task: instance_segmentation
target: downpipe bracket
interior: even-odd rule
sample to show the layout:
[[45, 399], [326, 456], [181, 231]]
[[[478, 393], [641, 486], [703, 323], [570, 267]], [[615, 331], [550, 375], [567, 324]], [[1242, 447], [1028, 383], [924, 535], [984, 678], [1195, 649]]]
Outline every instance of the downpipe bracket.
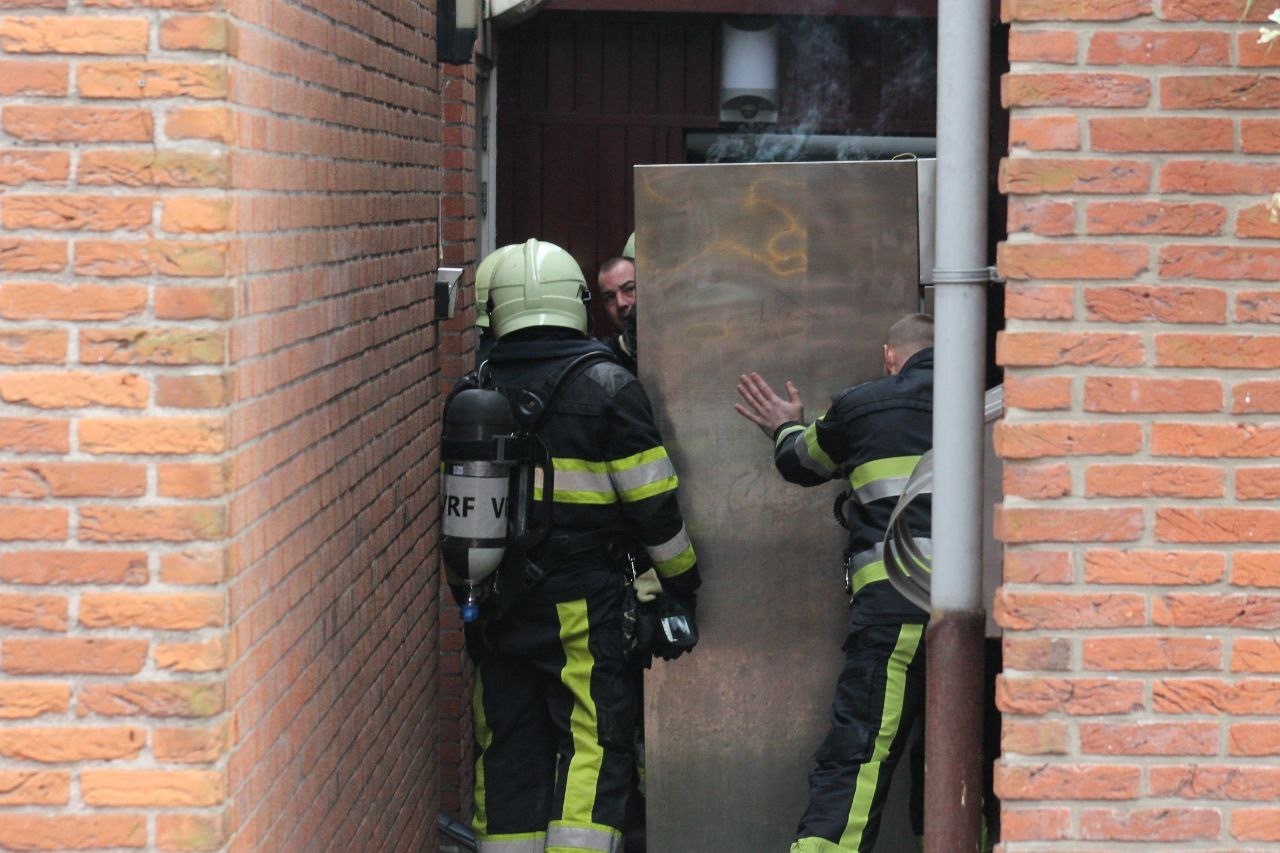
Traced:
[[1006, 279], [998, 274], [996, 266], [992, 265], [981, 268], [973, 269], [950, 269], [934, 268], [932, 285], [936, 286], [955, 285], [971, 285], [979, 283], [1004, 283]]

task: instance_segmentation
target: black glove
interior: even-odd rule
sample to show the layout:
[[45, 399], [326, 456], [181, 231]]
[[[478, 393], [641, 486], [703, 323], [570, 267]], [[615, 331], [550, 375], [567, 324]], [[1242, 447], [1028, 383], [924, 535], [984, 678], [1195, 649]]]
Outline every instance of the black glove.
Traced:
[[698, 632], [695, 619], [696, 607], [696, 595], [678, 596], [667, 594], [660, 597], [658, 604], [658, 618], [652, 646], [654, 655], [666, 660], [673, 660], [693, 649], [698, 640]]

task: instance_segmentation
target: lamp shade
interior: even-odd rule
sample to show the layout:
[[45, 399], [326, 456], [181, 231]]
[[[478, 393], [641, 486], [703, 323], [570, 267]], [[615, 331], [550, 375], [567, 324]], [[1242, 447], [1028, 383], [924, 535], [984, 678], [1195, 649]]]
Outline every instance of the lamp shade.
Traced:
[[440, 63], [462, 64], [470, 62], [477, 33], [478, 15], [477, 5], [481, 0], [439, 0], [437, 10], [437, 58]]
[[722, 78], [720, 94], [721, 120], [728, 122], [746, 121], [773, 122], [777, 121], [778, 99], [777, 72], [777, 22], [767, 18], [724, 21], [722, 28]]

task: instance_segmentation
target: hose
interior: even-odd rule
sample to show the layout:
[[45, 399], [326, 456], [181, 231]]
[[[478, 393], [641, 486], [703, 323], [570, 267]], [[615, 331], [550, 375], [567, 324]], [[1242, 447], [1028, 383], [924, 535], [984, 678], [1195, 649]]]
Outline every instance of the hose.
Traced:
[[[918, 607], [927, 612], [931, 611], [931, 555], [926, 553], [916, 541], [906, 522], [906, 510], [916, 498], [923, 494], [932, 492], [933, 467], [933, 453], [931, 449], [923, 455], [913, 470], [891, 515], [884, 539], [884, 562], [888, 579], [897, 591]], [[985, 393], [984, 400], [984, 422], [989, 424], [1003, 416], [1004, 410], [1003, 386], [996, 386]]]

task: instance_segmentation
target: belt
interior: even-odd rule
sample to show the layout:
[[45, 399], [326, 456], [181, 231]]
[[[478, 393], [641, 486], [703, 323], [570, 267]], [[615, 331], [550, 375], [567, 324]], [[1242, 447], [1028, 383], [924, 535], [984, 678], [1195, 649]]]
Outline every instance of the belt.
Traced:
[[610, 543], [617, 537], [616, 533], [606, 530], [590, 530], [577, 533], [551, 533], [539, 548], [535, 549], [533, 559], [551, 563], [594, 552], [605, 553], [609, 550]]
[[524, 590], [537, 585], [548, 573], [560, 568], [572, 567], [584, 562], [584, 558], [612, 567], [626, 568], [627, 557], [631, 550], [630, 541], [614, 530], [586, 530], [578, 533], [552, 533], [544, 542], [525, 557], [522, 584]]

